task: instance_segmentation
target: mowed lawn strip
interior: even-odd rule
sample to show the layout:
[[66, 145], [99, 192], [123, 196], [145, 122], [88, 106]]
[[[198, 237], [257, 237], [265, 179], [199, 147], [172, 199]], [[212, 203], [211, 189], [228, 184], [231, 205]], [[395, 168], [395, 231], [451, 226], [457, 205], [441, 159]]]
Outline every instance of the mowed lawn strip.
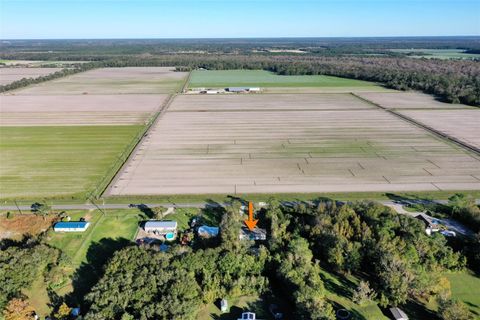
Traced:
[[467, 272], [448, 274], [447, 277], [449, 279], [451, 286], [452, 298], [457, 299], [465, 303], [469, 310], [474, 313], [476, 317], [480, 317], [480, 277], [475, 275], [473, 272], [467, 271]]
[[141, 218], [137, 209], [127, 209], [123, 210], [106, 210], [104, 214], [97, 210], [90, 212], [85, 211], [72, 213], [68, 212], [71, 217], [73, 222], [83, 217], [87, 217], [91, 224], [85, 232], [60, 233], [51, 231], [48, 238], [48, 243], [62, 250], [71, 260], [72, 267], [76, 268], [83, 262], [87, 262], [87, 253], [90, 247], [94, 243], [98, 243], [105, 239], [120, 240], [118, 239], [132, 240], [137, 230]]
[[191, 78], [189, 84], [189, 88], [202, 87], [218, 87], [241, 86], [270, 87], [363, 87], [382, 88], [375, 83], [357, 80], [321, 75], [310, 75], [290, 76], [278, 75], [271, 72], [260, 70], [217, 70], [207, 71], [197, 70], [192, 72]]
[[44, 197], [52, 198], [57, 197], [69, 197], [73, 198], [84, 197], [86, 193], [94, 188], [108, 172], [117, 159], [144, 127], [136, 124], [131, 126], [74, 126], [30, 127], [0, 127], [0, 199], [32, 199]]

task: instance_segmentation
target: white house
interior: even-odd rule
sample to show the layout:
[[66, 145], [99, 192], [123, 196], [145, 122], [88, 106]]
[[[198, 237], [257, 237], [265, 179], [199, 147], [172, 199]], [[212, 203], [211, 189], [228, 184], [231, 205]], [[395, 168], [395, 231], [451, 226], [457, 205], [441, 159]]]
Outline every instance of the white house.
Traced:
[[144, 228], [145, 232], [149, 232], [158, 234], [163, 235], [165, 235], [169, 233], [176, 233], [177, 229], [177, 222], [175, 221], [164, 221], [150, 220], [152, 221], [147, 221], [144, 226]]

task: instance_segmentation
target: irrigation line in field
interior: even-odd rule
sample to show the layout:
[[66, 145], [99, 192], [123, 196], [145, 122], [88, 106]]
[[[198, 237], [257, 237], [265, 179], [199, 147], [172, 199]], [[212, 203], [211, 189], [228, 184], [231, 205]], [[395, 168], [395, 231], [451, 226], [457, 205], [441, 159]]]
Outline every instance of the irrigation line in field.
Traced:
[[[149, 119], [143, 131], [142, 129], [127, 146], [107, 172], [102, 178], [94, 190], [91, 191], [87, 197], [92, 203], [94, 199], [98, 199], [108, 187], [119, 171], [122, 169], [123, 165], [136, 150], [143, 138], [148, 132], [159, 115], [161, 111], [158, 111]], [[162, 109], [169, 103], [173, 96], [170, 96], [167, 100], [160, 108]]]
[[351, 94], [355, 97], [369, 104], [377, 107], [395, 116], [400, 118], [405, 121], [410, 123], [427, 131], [435, 136], [448, 141], [455, 144], [460, 147], [476, 154], [476, 155], [480, 155], [480, 149], [474, 146], [464, 142], [456, 138], [438, 130], [432, 127], [426, 125], [410, 117], [404, 115], [394, 110], [389, 109], [371, 101], [356, 94], [352, 92]]
[[[128, 164], [130, 159], [142, 145], [143, 138], [147, 136], [150, 131], [165, 112], [176, 96], [178, 94], [174, 93], [169, 96], [159, 109], [149, 120], [145, 128], [127, 147], [108, 172], [94, 190], [89, 194], [88, 199], [97, 199], [110, 189], [114, 185], [118, 178], [119, 174]], [[190, 71], [185, 81], [184, 88], [188, 85], [191, 73]]]

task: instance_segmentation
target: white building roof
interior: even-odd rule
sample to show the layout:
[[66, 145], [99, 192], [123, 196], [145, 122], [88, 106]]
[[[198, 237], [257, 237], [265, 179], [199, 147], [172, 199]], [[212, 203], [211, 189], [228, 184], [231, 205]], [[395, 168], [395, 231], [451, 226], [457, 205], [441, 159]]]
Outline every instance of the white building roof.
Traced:
[[145, 228], [162, 229], [176, 229], [177, 227], [177, 222], [175, 221], [162, 221], [150, 220], [152, 221], [147, 221], [145, 224]]

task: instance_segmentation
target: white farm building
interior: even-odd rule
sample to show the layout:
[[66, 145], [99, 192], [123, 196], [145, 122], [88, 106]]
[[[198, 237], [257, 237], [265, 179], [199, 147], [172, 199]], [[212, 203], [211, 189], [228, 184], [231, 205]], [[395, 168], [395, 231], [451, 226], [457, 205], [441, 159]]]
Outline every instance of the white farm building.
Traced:
[[170, 233], [176, 233], [177, 229], [177, 222], [175, 221], [162, 221], [150, 220], [152, 221], [147, 221], [144, 226], [144, 228], [145, 232], [150, 233], [154, 233], [164, 235]]

